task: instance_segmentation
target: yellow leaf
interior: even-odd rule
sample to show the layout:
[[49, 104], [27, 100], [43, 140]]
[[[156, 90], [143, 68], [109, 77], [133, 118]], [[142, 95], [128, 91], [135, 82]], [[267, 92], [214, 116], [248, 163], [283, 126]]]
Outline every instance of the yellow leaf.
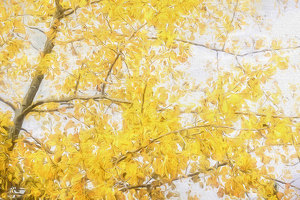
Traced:
[[256, 41], [255, 45], [255, 49], [260, 49], [261, 48], [263, 44], [263, 40], [261, 39], [260, 39]]

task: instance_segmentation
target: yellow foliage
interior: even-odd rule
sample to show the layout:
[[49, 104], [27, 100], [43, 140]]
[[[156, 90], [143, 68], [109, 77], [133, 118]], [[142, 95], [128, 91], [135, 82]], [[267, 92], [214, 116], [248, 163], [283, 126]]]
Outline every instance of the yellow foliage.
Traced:
[[[215, 187], [219, 198], [245, 198], [246, 191], [255, 193], [258, 198], [273, 199], [283, 194], [288, 196], [296, 193], [291, 186], [276, 194], [274, 187], [275, 168], [269, 165], [274, 162], [284, 162], [290, 164], [300, 156], [293, 152], [290, 156], [288, 146], [297, 151], [299, 140], [297, 118], [283, 116], [283, 98], [280, 88], [272, 78], [276, 71], [290, 69], [289, 57], [280, 53], [284, 41], [272, 40], [270, 51], [264, 47], [266, 42], [257, 38], [254, 47], [255, 51], [245, 54], [236, 52], [249, 52], [243, 47], [250, 42], [231, 38], [231, 33], [243, 29], [256, 20], [256, 2], [244, 1], [235, 2], [231, 1], [161, 0], [138, 1], [134, 0], [95, 1], [83, 0], [59, 0], [51, 1], [15, 0], [0, 3], [0, 103], [0, 194], [2, 199], [13, 199], [17, 188], [22, 189], [24, 199], [162, 199], [179, 197], [164, 185], [176, 189], [175, 180], [191, 179], [195, 183]], [[235, 64], [223, 67], [213, 59], [209, 61], [207, 71], [209, 79], [201, 84], [194, 82], [186, 68], [190, 64], [193, 46], [232, 57]], [[47, 41], [41, 53], [31, 38], [33, 33], [43, 34]], [[274, 145], [281, 145], [286, 154], [274, 158], [268, 155]], [[253, 55], [266, 62], [256, 64], [244, 58]], [[206, 38], [214, 39], [214, 43], [197, 43]], [[266, 84], [274, 85], [276, 91], [266, 91]], [[199, 67], [206, 65], [199, 62]]]

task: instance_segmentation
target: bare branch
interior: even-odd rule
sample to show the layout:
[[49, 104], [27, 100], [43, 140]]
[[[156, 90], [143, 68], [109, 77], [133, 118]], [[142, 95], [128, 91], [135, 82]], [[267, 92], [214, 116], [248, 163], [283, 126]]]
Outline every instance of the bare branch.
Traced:
[[16, 111], [17, 107], [16, 109], [15, 105], [8, 101], [7, 101], [1, 97], [0, 96], [0, 101], [4, 103], [10, 107], [13, 111]]
[[[221, 52], [230, 55], [238, 57], [242, 57], [250, 55], [262, 53], [275, 51], [286, 50], [298, 49], [300, 48], [300, 44], [299, 46], [289, 47], [281, 48], [269, 49], [265, 49], [254, 51], [249, 52], [240, 54], [238, 53], [230, 52], [220, 49], [215, 48], [199, 43], [185, 40], [179, 39], [175, 39], [175, 41], [184, 43], [196, 46], [203, 47], [203, 48], [211, 50], [217, 52]], [[151, 39], [155, 40], [159, 38], [157, 37], [150, 37], [147, 39]]]
[[239, 1], [237, 0], [235, 5], [233, 15], [231, 19], [231, 23], [230, 21], [231, 26], [234, 26], [232, 24], [235, 17], [238, 5]]
[[44, 34], [46, 33], [42, 30], [36, 27], [29, 26], [25, 25], [27, 28], [31, 29], [36, 30]]
[[86, 127], [91, 128], [91, 126], [82, 121], [73, 115], [71, 116], [77, 121], [81, 123], [86, 126]]
[[[37, 146], [43, 149], [43, 150], [50, 154], [55, 154], [48, 148], [50, 147], [45, 146], [40, 140], [32, 136], [32, 134], [26, 130], [22, 128], [23, 131], [25, 131], [27, 135], [31, 138], [40, 146]], [[24, 141], [27, 142], [30, 144], [30, 142], [26, 140]]]
[[[265, 117], [268, 116], [268, 115], [260, 113], [256, 113], [244, 112], [235, 112], [235, 114], [244, 115], [252, 115], [261, 116]], [[283, 116], [271, 115], [271, 117], [276, 118], [287, 118], [296, 119], [300, 118], [300, 116]]]
[[272, 180], [278, 183], [284, 184], [284, 185], [288, 184], [292, 187], [298, 190], [300, 190], [300, 187], [298, 187], [294, 185], [291, 184], [293, 181], [289, 183], [290, 182], [285, 182], [281, 180], [276, 179], [268, 177], [264, 177], [270, 180]]
[[76, 81], [75, 90], [74, 91], [74, 95], [76, 95], [78, 90], [80, 80], [81, 76], [81, 74], [79, 74], [78, 79]]
[[[81, 76], [80, 72], [79, 75], [76, 81], [76, 83], [74, 91], [74, 95], [77, 95], [77, 93], [80, 81], [81, 77]], [[73, 43], [71, 43], [73, 50], [77, 56], [77, 53], [75, 49], [74, 48]], [[80, 69], [82, 69], [82, 66], [84, 65], [81, 65]]]
[[25, 115], [32, 111], [34, 108], [43, 104], [50, 103], [64, 103], [69, 102], [75, 100], [91, 100], [89, 99], [98, 100], [108, 100], [118, 104], [118, 103], [131, 104], [133, 104], [129, 101], [120, 99], [111, 98], [101, 94], [102, 95], [86, 96], [74, 96], [66, 97], [59, 99], [50, 98], [48, 99], [38, 101], [34, 103], [28, 107], [23, 111], [24, 116]]
[[142, 98], [141, 112], [142, 114], [144, 110], [145, 93], [146, 93], [147, 85], [148, 82], [147, 81], [144, 87]]
[[145, 26], [147, 25], [147, 23], [143, 23], [145, 24], [141, 25], [138, 29], [133, 32], [133, 33], [129, 38], [130, 41], [137, 33], [139, 31]]
[[67, 107], [52, 109], [42, 110], [34, 109], [29, 112], [33, 112], [42, 113], [45, 112], [57, 112], [61, 111], [65, 109], [70, 109], [74, 107], [72, 106], [67, 106]]
[[[115, 59], [111, 65], [105, 79], [105, 82], [107, 82], [108, 78], [110, 75], [112, 70], [118, 59], [120, 55], [120, 53], [118, 53]], [[106, 94], [105, 93], [105, 91], [106, 83], [103, 83], [101, 89], [102, 95]]]

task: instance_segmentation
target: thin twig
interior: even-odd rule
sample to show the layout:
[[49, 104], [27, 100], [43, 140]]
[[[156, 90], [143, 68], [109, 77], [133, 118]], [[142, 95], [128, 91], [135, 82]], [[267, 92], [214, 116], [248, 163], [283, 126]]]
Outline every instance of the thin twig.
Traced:
[[147, 87], [147, 83], [148, 83], [147, 81], [144, 87], [142, 98], [141, 112], [143, 115], [144, 107], [145, 95]]
[[118, 53], [115, 59], [111, 65], [105, 79], [105, 81], [102, 85], [101, 91], [103, 96], [105, 93], [105, 91], [106, 83], [110, 75], [112, 70], [118, 59], [120, 55], [120, 53]]
[[52, 109], [43, 110], [35, 109], [31, 110], [31, 112], [36, 112], [40, 113], [47, 112], [58, 112], [65, 109], [70, 109], [74, 107], [72, 106], [67, 106], [67, 107]]
[[[238, 4], [238, 0], [237, 0], [235, 5], [233, 14], [230, 22], [230, 26], [234, 27], [233, 26], [233, 24], [232, 24], [235, 17]], [[224, 43], [222, 49], [223, 52], [225, 48], [225, 47], [228, 37], [229, 31], [226, 31], [226, 35]]]
[[136, 35], [138, 31], [142, 29], [143, 27], [147, 25], [147, 23], [145, 23], [142, 25], [136, 30], [134, 32], [130, 37], [129, 40], [130, 40]]
[[7, 101], [1, 97], [0, 96], [0, 101], [4, 103], [10, 107], [13, 111], [16, 111], [17, 107], [16, 109], [15, 105], [8, 101]]
[[78, 79], [77, 78], [75, 88], [74, 95], [78, 94], [77, 93], [79, 84], [81, 76], [81, 74], [79, 74]]
[[230, 24], [232, 25], [230, 26], [234, 26], [232, 24], [235, 17], [238, 4], [238, 0], [237, 0], [235, 5], [233, 14]]
[[46, 146], [38, 139], [32, 136], [32, 134], [25, 129], [23, 127], [21, 130], [25, 131], [27, 135], [28, 134], [40, 147], [48, 153], [51, 154], [55, 154]]
[[44, 31], [36, 27], [29, 26], [25, 25], [27, 28], [31, 29], [36, 30], [44, 34], [46, 34]]
[[[80, 81], [81, 77], [81, 76], [80, 72], [79, 75], [76, 81], [75, 89], [74, 94], [75, 95], [77, 95], [77, 93]], [[82, 63], [81, 68], [82, 70], [83, 65]], [[72, 45], [73, 47], [73, 42]], [[76, 52], [76, 51], [75, 50], [75, 52]], [[77, 56], [77, 53], [76, 54]]]
[[[235, 114], [244, 115], [254, 115], [261, 116], [265, 117], [269, 115], [266, 114], [258, 113], [239, 112], [235, 112]], [[296, 119], [300, 118], [300, 116], [283, 116], [271, 115], [271, 117], [276, 118], [291, 118]]]
[[[300, 48], [300, 44], [299, 46], [289, 47], [281, 48], [269, 49], [265, 49], [254, 51], [249, 52], [240, 54], [232, 52], [228, 52], [224, 50], [210, 47], [206, 45], [190, 41], [188, 41], [180, 39], [175, 39], [175, 41], [184, 43], [189, 44], [196, 46], [202, 47], [213, 51], [225, 53], [229, 55], [235, 56], [238, 57], [242, 57], [250, 55], [262, 53], [275, 51], [286, 50], [296, 49]], [[148, 39], [152, 39], [155, 40], [159, 38], [157, 37], [148, 37]]]
[[285, 185], [288, 184], [292, 187], [298, 190], [300, 190], [300, 187], [298, 187], [294, 185], [290, 184], [292, 183], [285, 182], [281, 180], [276, 179], [269, 177], [265, 177], [266, 179], [273, 180], [274, 181]]

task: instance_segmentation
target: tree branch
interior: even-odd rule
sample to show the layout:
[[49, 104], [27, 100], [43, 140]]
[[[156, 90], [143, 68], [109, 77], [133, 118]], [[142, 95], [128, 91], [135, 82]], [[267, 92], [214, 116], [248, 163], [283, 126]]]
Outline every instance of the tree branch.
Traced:
[[[11, 147], [11, 151], [14, 147], [15, 141], [18, 137], [25, 117], [24, 112], [32, 103], [34, 99], [42, 81], [44, 78], [44, 74], [39, 71], [36, 71], [36, 75], [34, 76], [32, 80], [29, 88], [24, 98], [23, 97], [22, 105], [20, 109], [16, 109], [15, 114], [15, 116], [13, 122], [14, 123], [13, 127], [11, 127], [10, 131], [9, 136], [12, 140], [13, 145]], [[48, 54], [51, 53], [54, 46], [54, 39], [56, 38], [57, 30], [59, 23], [59, 22], [63, 17], [63, 9], [61, 5], [60, 4], [59, 0], [55, 0], [56, 9], [53, 17], [52, 24], [50, 28], [52, 34], [48, 36], [45, 44], [44, 47], [42, 54], [43, 57]]]
[[[147, 188], [151, 189], [162, 186], [163, 185], [167, 183], [169, 183], [186, 178], [189, 178], [197, 176], [200, 174], [208, 172], [219, 168], [220, 167], [225, 166], [229, 164], [228, 162], [225, 162], [220, 164], [218, 163], [213, 167], [211, 167], [207, 169], [196, 171], [198, 172], [191, 173], [187, 175], [183, 175], [173, 179], [171, 181], [165, 182], [153, 182], [148, 184], [134, 185], [130, 185], [122, 188], [119, 190], [124, 192], [132, 189], [138, 190], [143, 188]], [[264, 177], [267, 179], [272, 180], [278, 183], [279, 183], [286, 185], [288, 184], [292, 187], [298, 190], [300, 190], [300, 188], [296, 186], [291, 184], [293, 182], [288, 183], [280, 180], [268, 177]]]
[[[261, 116], [265, 117], [268, 116], [268, 115], [260, 113], [256, 113], [244, 112], [235, 112], [235, 114], [244, 115], [252, 115]], [[287, 118], [296, 119], [300, 118], [300, 116], [283, 116], [271, 115], [271, 117], [276, 118]]]
[[220, 164], [218, 163], [213, 167], [208, 168], [206, 169], [200, 170], [196, 172], [185, 175], [182, 175], [167, 182], [158, 182], [160, 183], [154, 182], [147, 184], [136, 185], [132, 186], [130, 185], [126, 187], [120, 189], [120, 191], [124, 191], [123, 192], [128, 190], [135, 189], [148, 188], [152, 189], [158, 187], [159, 187], [167, 183], [169, 183], [186, 178], [189, 178], [197, 176], [202, 173], [205, 173], [214, 170], [218, 169], [220, 167], [228, 165], [228, 164], [229, 163], [225, 162]]
[[[105, 79], [105, 82], [107, 82], [108, 78], [110, 75], [112, 70], [118, 59], [120, 55], [120, 53], [118, 53], [115, 59], [111, 65]], [[101, 90], [103, 96], [105, 93], [105, 91], [106, 83], [102, 83], [102, 85]]]
[[288, 184], [292, 187], [300, 191], [300, 187], [298, 187], [294, 185], [290, 184], [293, 182], [287, 183], [289, 182], [284, 182], [284, 181], [272, 178], [268, 177], [264, 177], [270, 180], [272, 180], [278, 183], [284, 184], [284, 185]]
[[[46, 146], [38, 139], [34, 137], [33, 137], [31, 133], [24, 129], [21, 129], [25, 131], [27, 135], [35, 141], [38, 145], [37, 147], [42, 149], [49, 154], [54, 154], [50, 149], [50, 148]], [[27, 143], [30, 144], [30, 141], [26, 140], [23, 141]]]
[[[199, 43], [185, 40], [179, 39], [174, 39], [175, 41], [184, 43], [189, 44], [194, 46], [203, 47], [203, 48], [217, 52], [221, 52], [226, 54], [238, 57], [242, 57], [250, 55], [262, 53], [275, 51], [286, 50], [296, 49], [300, 48], [300, 44], [299, 46], [289, 47], [281, 48], [269, 49], [265, 49], [254, 51], [249, 52], [245, 53], [240, 53], [228, 52], [224, 50], [215, 48]], [[150, 37], [147, 39], [151, 39], [155, 40], [159, 38], [157, 37]]]
[[44, 31], [36, 27], [35, 27], [24, 25], [28, 28], [34, 30], [36, 30], [44, 34], [46, 34]]
[[142, 98], [141, 112], [143, 115], [144, 107], [145, 95], [147, 87], [147, 83], [148, 83], [147, 81], [144, 87]]
[[66, 107], [59, 108], [53, 109], [41, 110], [37, 109], [33, 109], [29, 112], [35, 112], [40, 113], [49, 112], [47, 113], [52, 112], [58, 112], [62, 110], [67, 109], [73, 108], [73, 106], [68, 106]]
[[0, 101], [4, 103], [10, 107], [13, 111], [16, 111], [17, 107], [16, 109], [15, 105], [8, 101], [7, 101], [1, 97], [0, 96]]
[[138, 148], [138, 149], [132, 151], [128, 151], [123, 155], [122, 155], [117, 159], [116, 160], [114, 164], [116, 165], [127, 158], [128, 155], [139, 152], [143, 149], [147, 148], [148, 146], [162, 138], [172, 134], [177, 134], [183, 131], [185, 131], [200, 128], [208, 128], [206, 127], [225, 129], [230, 129], [240, 131], [257, 131], [264, 130], [268, 129], [268, 127], [264, 128], [254, 129], [243, 128], [241, 129], [233, 127], [217, 125], [207, 124], [203, 125], [196, 126], [190, 127], [189, 127], [174, 131], [169, 132], [157, 137], [153, 139], [147, 144]]
[[91, 100], [89, 99], [98, 100], [108, 100], [113, 102], [116, 103], [133, 104], [129, 101], [120, 99], [111, 98], [101, 94], [102, 95], [86, 96], [74, 96], [66, 97], [59, 99], [50, 98], [48, 99], [38, 101], [32, 104], [26, 108], [23, 112], [24, 115], [28, 114], [28, 113], [33, 111], [34, 108], [43, 104], [50, 103], [64, 103], [69, 102], [75, 100]]

